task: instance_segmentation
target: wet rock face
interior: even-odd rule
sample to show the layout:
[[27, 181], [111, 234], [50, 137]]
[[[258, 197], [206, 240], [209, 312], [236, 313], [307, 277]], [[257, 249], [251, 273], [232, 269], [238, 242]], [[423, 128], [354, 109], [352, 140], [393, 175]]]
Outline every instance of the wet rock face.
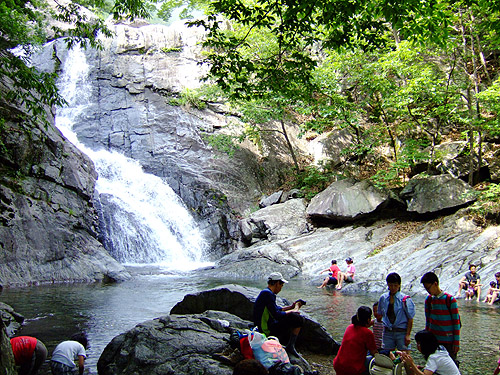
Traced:
[[0, 152], [0, 167], [4, 172], [0, 181], [0, 277], [2, 284], [6, 286], [68, 281], [122, 280], [129, 276], [125, 269], [111, 258], [97, 239], [96, 215], [92, 202], [96, 174], [92, 162], [62, 137], [58, 130], [51, 126], [31, 129], [29, 133], [21, 129], [20, 121], [7, 122], [2, 134], [4, 148]]

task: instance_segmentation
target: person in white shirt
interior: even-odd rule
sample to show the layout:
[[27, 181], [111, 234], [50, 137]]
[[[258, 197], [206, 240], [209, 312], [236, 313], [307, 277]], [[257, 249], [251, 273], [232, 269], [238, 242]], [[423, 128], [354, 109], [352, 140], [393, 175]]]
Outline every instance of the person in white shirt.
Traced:
[[434, 374], [445, 375], [461, 375], [460, 371], [446, 349], [438, 343], [437, 339], [433, 333], [429, 331], [424, 330], [418, 332], [415, 336], [415, 340], [417, 344], [417, 348], [423, 355], [427, 362], [426, 363], [422, 371], [417, 366], [408, 352], [397, 352], [401, 357], [404, 364], [407, 375], [430, 375]]
[[[83, 333], [79, 333], [71, 336], [71, 340], [64, 341], [57, 345], [53, 352], [51, 360], [51, 371], [53, 375], [74, 375], [78, 372], [79, 375], [83, 375], [84, 369], [84, 362], [86, 358], [86, 350], [88, 346], [88, 341], [86, 335]], [[76, 359], [78, 362], [78, 367], [75, 363]]]

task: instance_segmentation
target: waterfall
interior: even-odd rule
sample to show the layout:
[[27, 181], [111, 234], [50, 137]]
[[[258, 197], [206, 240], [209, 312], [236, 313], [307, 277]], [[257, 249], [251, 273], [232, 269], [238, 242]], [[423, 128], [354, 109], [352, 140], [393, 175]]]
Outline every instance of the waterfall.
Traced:
[[75, 119], [84, 113], [91, 100], [92, 87], [88, 77], [89, 67], [84, 51], [76, 45], [68, 52], [68, 56], [62, 66], [62, 72], [59, 78], [58, 86], [68, 105], [57, 109], [56, 124], [64, 136], [92, 159], [99, 175], [96, 185], [105, 219], [103, 225], [105, 247], [115, 259], [124, 264], [156, 264], [171, 270], [183, 271], [196, 268], [208, 264], [203, 262], [203, 253], [207, 246], [199, 229], [182, 201], [168, 185], [161, 178], [144, 172], [138, 162], [132, 160], [119, 153], [105, 150], [91, 150], [79, 142], [72, 128]]

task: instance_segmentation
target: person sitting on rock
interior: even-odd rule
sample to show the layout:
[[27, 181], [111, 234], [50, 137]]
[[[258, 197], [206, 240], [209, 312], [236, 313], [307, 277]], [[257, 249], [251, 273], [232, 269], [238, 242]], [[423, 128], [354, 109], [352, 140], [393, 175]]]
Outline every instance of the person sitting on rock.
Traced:
[[47, 356], [48, 352], [44, 344], [39, 340], [34, 337], [26, 336], [20, 336], [10, 339], [10, 341], [16, 366], [20, 366], [18, 373], [20, 375], [35, 375], [38, 373], [38, 369], [42, 366]]
[[302, 305], [301, 300], [294, 302], [291, 306], [281, 307], [277, 306], [276, 301], [276, 296], [287, 282], [279, 272], [274, 272], [269, 275], [267, 288], [262, 290], [255, 301], [253, 314], [254, 318], [254, 324], [258, 327], [259, 331], [267, 336], [275, 336], [279, 338], [285, 336], [290, 332], [290, 337], [288, 343], [285, 348], [288, 354], [295, 356], [300, 359], [303, 359], [296, 351], [295, 344], [300, 331], [304, 323], [304, 317], [300, 315], [299, 310]]
[[64, 341], [57, 345], [53, 352], [51, 360], [51, 370], [53, 375], [58, 375], [75, 374], [77, 367], [74, 362], [77, 358], [78, 362], [78, 371], [79, 375], [83, 375], [84, 369], [84, 362], [86, 358], [86, 350], [88, 346], [88, 341], [85, 333], [78, 333], [71, 336], [71, 340]]
[[337, 286], [338, 291], [342, 288], [342, 284], [343, 282], [352, 283], [354, 282], [355, 268], [353, 261], [351, 257], [349, 257], [345, 260], [347, 264], [347, 269], [345, 273], [340, 272], [339, 275], [339, 282]]
[[496, 272], [498, 273], [495, 273], [496, 282], [494, 282], [495, 284], [495, 290], [492, 291], [491, 297], [487, 303], [491, 305], [496, 302], [500, 292], [500, 272]]
[[327, 286], [327, 285], [331, 285], [334, 286], [338, 284], [340, 269], [337, 264], [337, 260], [332, 260], [331, 262], [331, 266], [328, 268], [321, 271], [320, 274], [324, 273], [325, 272], [330, 272], [330, 275], [326, 277], [323, 281], [323, 283], [317, 288], [323, 288]]
[[481, 290], [480, 281], [480, 276], [477, 272], [476, 265], [472, 264], [469, 267], [469, 271], [463, 276], [459, 282], [459, 288], [457, 293], [455, 297], [460, 297], [462, 289], [467, 290], [472, 281], [475, 283], [474, 290], [477, 295], [477, 301], [480, 301]]
[[486, 303], [490, 304], [494, 303], [492, 301], [493, 295], [494, 293], [498, 293], [498, 289], [496, 287], [496, 283], [493, 281], [491, 281], [490, 284], [490, 288], [489, 288], [486, 296], [483, 302]]

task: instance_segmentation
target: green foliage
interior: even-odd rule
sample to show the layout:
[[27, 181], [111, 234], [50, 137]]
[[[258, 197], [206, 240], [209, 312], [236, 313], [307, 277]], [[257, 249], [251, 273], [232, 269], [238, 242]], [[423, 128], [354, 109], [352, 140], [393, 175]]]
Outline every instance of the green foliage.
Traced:
[[485, 107], [488, 112], [484, 118], [484, 128], [491, 134], [495, 136], [500, 135], [500, 79], [497, 79], [489, 88], [482, 92], [477, 95], [478, 99], [483, 103]]
[[317, 194], [325, 189], [329, 186], [336, 176], [330, 169], [323, 166], [318, 167], [314, 166], [309, 166], [302, 170], [296, 175], [295, 187], [299, 189], [303, 192], [305, 198], [309, 200]]
[[204, 134], [203, 138], [211, 147], [232, 157], [237, 150], [239, 150], [239, 146], [234, 143], [236, 137], [224, 134]]
[[177, 9], [182, 9], [179, 13], [179, 19], [188, 19], [193, 18], [195, 15], [207, 10], [209, 1], [205, 0], [166, 0], [168, 1], [163, 1], [157, 15], [160, 18], [166, 22], [170, 22], [174, 12]]
[[167, 54], [174, 52], [180, 52], [182, 51], [182, 47], [164, 47], [160, 49], [160, 51], [166, 54]]
[[480, 218], [483, 220], [487, 215], [492, 214], [496, 216], [500, 215], [500, 184], [491, 183], [480, 186], [477, 192], [477, 198], [476, 202], [467, 209], [471, 214]]
[[203, 91], [190, 89], [189, 88], [185, 88], [178, 97], [172, 97], [168, 99], [168, 104], [176, 106], [188, 106], [196, 108], [201, 110], [206, 108], [206, 103], [204, 97]]

